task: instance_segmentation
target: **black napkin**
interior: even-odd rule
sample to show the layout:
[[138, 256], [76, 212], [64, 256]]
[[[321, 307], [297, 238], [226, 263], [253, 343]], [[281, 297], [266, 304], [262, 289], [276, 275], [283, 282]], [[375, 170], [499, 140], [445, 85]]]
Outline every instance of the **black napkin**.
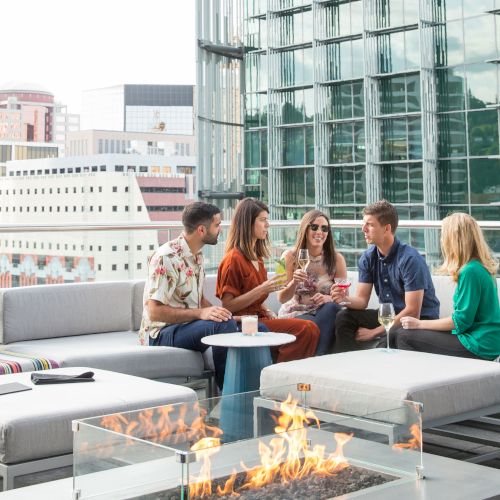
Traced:
[[90, 371], [77, 375], [70, 375], [49, 373], [45, 373], [35, 372], [31, 373], [31, 380], [35, 385], [48, 384], [71, 383], [84, 382], [91, 382], [95, 381], [93, 377], [95, 373]]

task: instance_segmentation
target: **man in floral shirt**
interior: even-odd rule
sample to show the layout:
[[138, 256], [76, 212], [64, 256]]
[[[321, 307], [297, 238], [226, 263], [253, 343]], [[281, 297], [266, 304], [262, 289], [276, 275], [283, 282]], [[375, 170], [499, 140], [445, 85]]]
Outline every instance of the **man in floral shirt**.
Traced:
[[[221, 216], [219, 208], [211, 204], [196, 202], [185, 207], [182, 217], [184, 231], [179, 237], [162, 245], [149, 260], [148, 275], [144, 292], [144, 305], [143, 316], [139, 334], [141, 345], [172, 346], [203, 352], [209, 347], [200, 341], [204, 336], [238, 331], [236, 323], [227, 309], [213, 305], [203, 297], [204, 270], [201, 249], [205, 244], [216, 245], [221, 228]], [[220, 347], [213, 347], [213, 355], [217, 385], [222, 388], [227, 349]]]

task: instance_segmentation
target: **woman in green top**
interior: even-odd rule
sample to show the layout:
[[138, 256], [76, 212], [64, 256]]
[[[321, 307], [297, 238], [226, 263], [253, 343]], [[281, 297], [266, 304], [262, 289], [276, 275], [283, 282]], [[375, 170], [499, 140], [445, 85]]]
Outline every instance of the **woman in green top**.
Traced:
[[457, 285], [453, 298], [453, 316], [434, 320], [421, 320], [411, 317], [401, 317], [402, 328], [397, 332], [397, 348], [405, 350], [420, 351], [462, 357], [491, 360], [500, 356], [500, 308], [495, 275], [498, 269], [498, 265], [485, 241], [482, 231], [473, 217], [464, 213], [455, 213], [443, 219], [441, 241], [444, 262], [437, 272], [450, 275]]

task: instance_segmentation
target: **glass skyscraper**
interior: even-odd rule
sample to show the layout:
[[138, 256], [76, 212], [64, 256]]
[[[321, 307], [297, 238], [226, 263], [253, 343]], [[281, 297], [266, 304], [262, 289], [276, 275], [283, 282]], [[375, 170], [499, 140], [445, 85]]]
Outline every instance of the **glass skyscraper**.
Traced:
[[437, 219], [454, 210], [463, 210], [482, 220], [500, 220], [500, 166], [498, 122], [500, 43], [500, 0], [354, 0], [350, 1], [260, 0], [198, 0], [198, 140], [200, 187], [222, 191], [241, 190], [270, 204], [273, 218], [299, 218], [308, 208], [319, 207], [335, 218], [359, 218], [363, 205], [383, 197], [397, 205], [401, 219]]

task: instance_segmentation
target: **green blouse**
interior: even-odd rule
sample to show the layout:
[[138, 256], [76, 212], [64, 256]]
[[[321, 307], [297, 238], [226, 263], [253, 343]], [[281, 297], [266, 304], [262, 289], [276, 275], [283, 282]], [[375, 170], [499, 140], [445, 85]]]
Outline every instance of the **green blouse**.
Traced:
[[461, 269], [453, 299], [453, 311], [452, 318], [456, 328], [451, 332], [457, 335], [464, 347], [474, 354], [484, 359], [493, 360], [500, 355], [500, 307], [496, 280], [484, 267], [478, 260], [472, 260]]

